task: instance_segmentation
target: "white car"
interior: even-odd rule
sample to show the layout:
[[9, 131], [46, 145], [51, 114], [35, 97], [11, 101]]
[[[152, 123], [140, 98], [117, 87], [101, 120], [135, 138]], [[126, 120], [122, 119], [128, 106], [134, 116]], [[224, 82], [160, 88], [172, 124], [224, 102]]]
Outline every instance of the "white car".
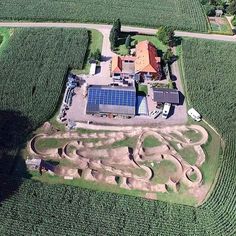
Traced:
[[163, 118], [167, 119], [168, 116], [170, 111], [171, 105], [170, 103], [165, 103], [164, 106], [162, 116]]
[[155, 109], [157, 110], [152, 110], [154, 111], [150, 112], [149, 116], [153, 118], [154, 119], [155, 119], [163, 112], [159, 109]]

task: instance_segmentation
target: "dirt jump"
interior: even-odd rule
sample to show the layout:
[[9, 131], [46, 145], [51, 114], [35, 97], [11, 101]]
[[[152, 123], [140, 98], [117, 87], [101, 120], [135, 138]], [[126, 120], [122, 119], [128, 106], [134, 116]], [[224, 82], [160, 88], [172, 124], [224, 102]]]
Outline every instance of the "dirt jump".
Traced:
[[[83, 178], [87, 180], [116, 185], [122, 188], [145, 191], [147, 196], [153, 198], [155, 193], [160, 192], [166, 192], [170, 189], [176, 192], [180, 182], [184, 183], [189, 189], [198, 188], [202, 185], [202, 174], [199, 168], [205, 161], [205, 155], [202, 146], [208, 141], [208, 134], [203, 127], [196, 125], [183, 125], [181, 126], [175, 126], [159, 128], [135, 128], [131, 130], [103, 132], [99, 131], [94, 133], [80, 133], [79, 131], [61, 132], [39, 134], [30, 140], [27, 147], [31, 156], [47, 160], [51, 159], [60, 161], [65, 160], [70, 163], [69, 167], [61, 164], [56, 168], [55, 174], [67, 178]], [[46, 148], [40, 151], [36, 145], [39, 140], [47, 141], [47, 139], [66, 140], [64, 144], [58, 148]], [[173, 167], [169, 174], [167, 179], [161, 181], [161, 177], [159, 172], [160, 165], [164, 162]], [[196, 161], [190, 165], [187, 158], [183, 156], [182, 152], [190, 149], [196, 154]], [[135, 143], [132, 147], [123, 143], [130, 138], [135, 139]], [[150, 136], [152, 141], [156, 139], [156, 143], [151, 143]], [[122, 140], [123, 144], [116, 145]]]

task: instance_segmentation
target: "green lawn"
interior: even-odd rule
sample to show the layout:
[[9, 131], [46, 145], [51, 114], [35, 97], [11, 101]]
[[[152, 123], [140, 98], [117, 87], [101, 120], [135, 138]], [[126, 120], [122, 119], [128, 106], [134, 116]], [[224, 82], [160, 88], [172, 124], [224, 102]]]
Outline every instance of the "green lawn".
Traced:
[[193, 148], [191, 147], [187, 147], [185, 148], [184, 148], [180, 150], [178, 150], [178, 152], [184, 160], [188, 162], [191, 165], [195, 165], [197, 158], [197, 154]]
[[[167, 50], [167, 46], [162, 43], [162, 42], [158, 40], [156, 36], [146, 35], [132, 35], [131, 38], [131, 48], [134, 48], [134, 42], [136, 41], [138, 42], [147, 40], [154, 44], [158, 51], [159, 56], [162, 56], [162, 53], [166, 51]], [[116, 53], [120, 55], [127, 55], [129, 54], [129, 50], [125, 47], [125, 40], [129, 33], [122, 33], [121, 36], [118, 41], [119, 46], [117, 48]]]
[[72, 70], [72, 73], [79, 74], [89, 74], [90, 69], [90, 65], [88, 61], [89, 59], [90, 54], [95, 52], [98, 48], [102, 53], [102, 50], [103, 36], [99, 31], [92, 29], [88, 31], [89, 33], [89, 44], [86, 57], [85, 60], [84, 66], [82, 70], [76, 70], [78, 69]]
[[202, 136], [200, 133], [197, 133], [193, 130], [190, 130], [186, 131], [183, 133], [185, 137], [189, 138], [192, 142], [196, 142], [201, 140]]
[[176, 169], [176, 167], [171, 161], [167, 160], [163, 160], [159, 163], [153, 162], [153, 165], [149, 164], [148, 166], [149, 166], [153, 169], [154, 175], [152, 179], [152, 182], [155, 183], [164, 184], [168, 181], [169, 177], [173, 175], [175, 173]]
[[119, 46], [116, 52], [118, 54], [122, 56], [130, 54], [129, 53], [129, 49], [126, 48], [125, 44], [123, 44]]
[[158, 39], [156, 36], [144, 35], [136, 35], [131, 37], [133, 41], [137, 40], [138, 42], [146, 40], [150, 41], [157, 49], [163, 51], [161, 52], [165, 52], [166, 51], [168, 47], [165, 45], [159, 40]]
[[139, 84], [138, 85], [137, 92], [140, 93], [138, 92], [145, 93], [146, 96], [148, 93], [148, 89], [147, 85]]
[[153, 136], [149, 136], [145, 138], [143, 143], [143, 147], [146, 148], [160, 146], [161, 144], [161, 143], [158, 139]]
[[223, 146], [222, 141], [218, 134], [216, 134], [214, 130], [212, 130], [209, 126], [202, 122], [202, 126], [207, 129], [208, 135], [208, 142], [204, 145], [202, 146], [204, 151], [206, 155], [206, 160], [203, 164], [200, 169], [203, 175], [203, 179], [205, 183], [210, 184], [211, 184], [215, 181], [217, 173], [219, 169], [218, 169], [222, 161], [223, 150]]
[[43, 150], [53, 148], [59, 148], [64, 146], [62, 145], [65, 145], [68, 140], [66, 139], [49, 138], [44, 138], [46, 139], [39, 139], [36, 143], [36, 148], [40, 150]]
[[11, 34], [13, 34], [13, 30], [12, 30], [5, 28], [0, 28], [0, 54], [3, 51], [7, 44], [10, 38]]

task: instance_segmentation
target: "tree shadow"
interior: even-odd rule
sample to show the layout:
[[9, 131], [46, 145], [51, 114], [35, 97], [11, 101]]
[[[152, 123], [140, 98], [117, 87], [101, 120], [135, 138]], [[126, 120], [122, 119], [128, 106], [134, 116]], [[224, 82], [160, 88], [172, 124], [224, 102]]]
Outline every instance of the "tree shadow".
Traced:
[[[136, 32], [126, 32], [122, 31], [119, 36], [117, 42], [117, 47], [118, 47], [125, 44], [126, 39], [129, 34], [131, 37], [136, 35], [138, 33]], [[131, 44], [132, 46], [132, 42], [135, 41], [135, 40], [131, 38]]]
[[178, 46], [181, 45], [182, 41], [182, 37], [175, 36], [174, 39], [174, 46]]
[[27, 170], [25, 162], [22, 156], [21, 149], [25, 147], [31, 131], [32, 131], [32, 125], [28, 118], [24, 116], [19, 112], [9, 111], [0, 111], [0, 203], [14, 194], [19, 188], [23, 181], [23, 178], [31, 178]]
[[172, 105], [170, 109], [170, 111], [168, 115], [167, 119], [174, 115], [175, 109], [175, 105]]

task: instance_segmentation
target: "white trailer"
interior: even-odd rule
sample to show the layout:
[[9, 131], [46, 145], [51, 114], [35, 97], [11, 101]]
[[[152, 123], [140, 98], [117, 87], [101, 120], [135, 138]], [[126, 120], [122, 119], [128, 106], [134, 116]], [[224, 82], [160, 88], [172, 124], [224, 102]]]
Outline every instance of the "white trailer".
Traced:
[[90, 70], [90, 75], [95, 75], [96, 73], [96, 63], [91, 63]]
[[167, 119], [168, 116], [170, 111], [171, 105], [170, 103], [165, 103], [163, 108], [162, 115], [163, 118]]
[[192, 117], [195, 121], [201, 121], [201, 115], [193, 108], [192, 108], [188, 110], [188, 115]]

